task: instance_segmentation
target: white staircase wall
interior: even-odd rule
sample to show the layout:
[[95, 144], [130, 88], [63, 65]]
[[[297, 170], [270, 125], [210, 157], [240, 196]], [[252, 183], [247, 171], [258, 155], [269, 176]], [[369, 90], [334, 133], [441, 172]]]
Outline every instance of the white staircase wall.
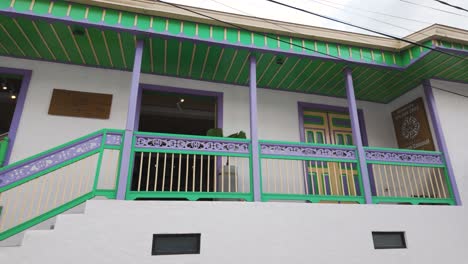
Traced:
[[[51, 264], [114, 263], [159, 263], [270, 263], [345, 263], [349, 264], [376, 263], [382, 264], [425, 263], [466, 263], [468, 256], [466, 248], [468, 241], [468, 216], [464, 207], [435, 206], [355, 205], [288, 203], [206, 202], [132, 201], [92, 200], [87, 203], [85, 215], [60, 215], [53, 231], [27, 231], [22, 247], [0, 249], [0, 263], [46, 263]], [[151, 256], [152, 234], [157, 233], [195, 233], [201, 233], [201, 255]], [[408, 249], [377, 250], [373, 248], [371, 231], [406, 231]]]

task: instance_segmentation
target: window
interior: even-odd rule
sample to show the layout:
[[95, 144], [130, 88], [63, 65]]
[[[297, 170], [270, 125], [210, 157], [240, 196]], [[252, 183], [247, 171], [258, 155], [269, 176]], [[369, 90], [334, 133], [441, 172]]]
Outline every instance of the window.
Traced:
[[406, 248], [406, 244], [404, 232], [372, 232], [374, 247], [376, 249], [397, 249]]
[[165, 255], [188, 254], [200, 254], [200, 246], [201, 234], [154, 234], [153, 237], [152, 251], [152, 255]]

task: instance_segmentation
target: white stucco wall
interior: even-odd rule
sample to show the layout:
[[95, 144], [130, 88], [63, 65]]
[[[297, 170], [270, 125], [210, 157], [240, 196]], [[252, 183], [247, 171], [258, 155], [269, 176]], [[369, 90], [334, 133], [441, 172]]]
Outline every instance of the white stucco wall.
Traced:
[[[102, 128], [125, 128], [131, 73], [125, 72], [61, 64], [0, 57], [0, 66], [5, 67], [29, 69], [33, 72], [11, 159], [12, 162], [22, 159]], [[278, 91], [258, 89], [258, 117], [259, 139], [289, 141], [299, 141], [298, 101], [347, 107], [347, 103], [345, 99]], [[243, 130], [249, 135], [249, 96], [247, 87], [238, 86], [151, 75], [141, 75], [141, 83], [218, 92], [223, 92], [223, 116], [225, 135]], [[106, 120], [47, 115], [53, 88], [90, 92], [108, 93], [113, 95], [110, 119]], [[395, 143], [391, 118], [385, 105], [367, 102], [358, 102], [358, 107], [363, 109], [369, 142], [371, 146], [394, 147]]]

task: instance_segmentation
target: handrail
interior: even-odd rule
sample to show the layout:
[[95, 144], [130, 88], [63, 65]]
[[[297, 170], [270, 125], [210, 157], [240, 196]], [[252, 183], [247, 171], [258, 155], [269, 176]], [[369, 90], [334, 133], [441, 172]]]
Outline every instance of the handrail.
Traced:
[[[115, 196], [115, 190], [98, 190], [98, 183], [100, 179], [101, 165], [105, 151], [119, 151], [119, 157], [121, 154], [124, 131], [115, 129], [102, 129], [12, 164], [0, 169], [0, 205], [3, 209], [0, 215], [0, 241], [5, 239], [76, 206], [97, 195], [111, 197]], [[22, 196], [25, 190], [36, 190], [33, 195]], [[120, 158], [114, 158], [114, 166], [118, 165]], [[78, 162], [79, 166], [69, 166]], [[22, 208], [30, 208], [27, 210], [19, 210]], [[41, 204], [46, 202], [48, 206]]]

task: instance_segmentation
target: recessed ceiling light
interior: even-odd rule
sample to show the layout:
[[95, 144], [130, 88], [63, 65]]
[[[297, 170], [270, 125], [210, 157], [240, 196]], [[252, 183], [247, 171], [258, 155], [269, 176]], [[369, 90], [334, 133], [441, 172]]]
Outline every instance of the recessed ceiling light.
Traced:
[[16, 99], [16, 95], [14, 94], [12, 94], [11, 97], [11, 99]]
[[185, 101], [182, 97], [180, 100], [181, 104], [182, 103]]

